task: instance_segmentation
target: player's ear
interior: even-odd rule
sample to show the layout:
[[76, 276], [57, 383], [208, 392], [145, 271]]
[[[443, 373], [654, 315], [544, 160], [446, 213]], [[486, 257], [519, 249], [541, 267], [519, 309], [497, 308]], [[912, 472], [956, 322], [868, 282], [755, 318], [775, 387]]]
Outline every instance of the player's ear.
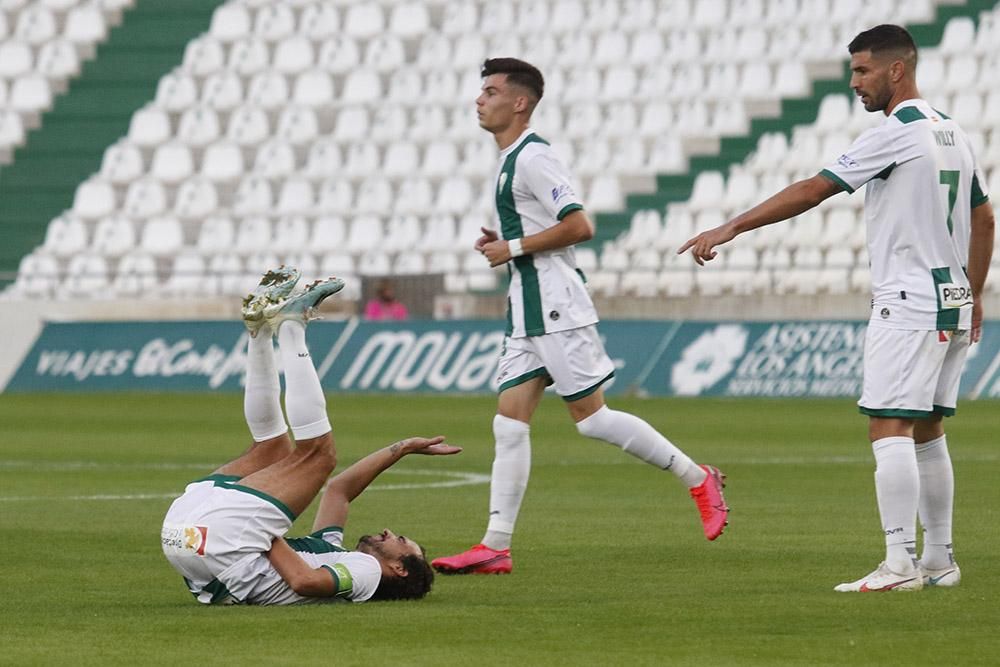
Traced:
[[408, 571], [404, 564], [398, 559], [390, 562], [390, 568], [396, 576], [400, 577], [404, 577], [408, 575]]

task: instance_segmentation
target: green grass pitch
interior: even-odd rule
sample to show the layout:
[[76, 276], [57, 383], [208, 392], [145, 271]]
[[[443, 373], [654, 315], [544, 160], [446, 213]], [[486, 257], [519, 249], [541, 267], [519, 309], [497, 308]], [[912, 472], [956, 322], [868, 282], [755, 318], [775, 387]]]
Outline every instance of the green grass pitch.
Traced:
[[[433, 593], [423, 602], [269, 608], [199, 606], [159, 552], [158, 531], [169, 496], [249, 444], [238, 395], [113, 395], [0, 395], [0, 664], [74, 664], [603, 665], [995, 665], [1000, 654], [1000, 579], [999, 404], [965, 402], [948, 425], [957, 483], [955, 541], [964, 579], [959, 589], [873, 595], [834, 594], [834, 584], [861, 576], [877, 564], [882, 553], [865, 422], [850, 400], [613, 400], [611, 405], [643, 416], [698, 460], [719, 465], [729, 476], [727, 499], [734, 509], [728, 530], [715, 544], [704, 541], [693, 504], [680, 483], [613, 448], [578, 436], [558, 398], [544, 400], [533, 427], [533, 470], [514, 545], [515, 571], [510, 577], [438, 577]], [[432, 486], [467, 473], [488, 474], [492, 455], [492, 397], [330, 396], [329, 405], [342, 467], [376, 447], [408, 435], [443, 433], [467, 450], [451, 459], [409, 457], [354, 504], [347, 540], [387, 526], [417, 539], [436, 557], [476, 543], [485, 525], [488, 485]], [[307, 533], [312, 509], [292, 529]]]

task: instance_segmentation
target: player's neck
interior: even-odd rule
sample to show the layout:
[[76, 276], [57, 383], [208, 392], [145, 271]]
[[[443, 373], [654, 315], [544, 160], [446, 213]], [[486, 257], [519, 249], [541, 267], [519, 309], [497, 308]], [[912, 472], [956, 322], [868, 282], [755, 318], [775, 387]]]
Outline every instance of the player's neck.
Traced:
[[908, 84], [899, 86], [891, 98], [885, 109], [885, 115], [890, 116], [899, 104], [906, 101], [921, 98], [918, 89], [915, 83]]
[[529, 126], [527, 122], [515, 122], [506, 128], [498, 132], [494, 133], [495, 140], [500, 150], [503, 151], [512, 145], [523, 133]]

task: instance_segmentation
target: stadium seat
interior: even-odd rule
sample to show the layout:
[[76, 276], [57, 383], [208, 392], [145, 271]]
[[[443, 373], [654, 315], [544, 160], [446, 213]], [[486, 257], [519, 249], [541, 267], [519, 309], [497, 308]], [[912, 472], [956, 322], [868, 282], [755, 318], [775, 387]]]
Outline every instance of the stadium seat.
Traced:
[[346, 226], [342, 217], [330, 215], [317, 218], [312, 225], [308, 243], [308, 247], [315, 252], [322, 254], [334, 251], [342, 248], [346, 237], [345, 230]]
[[389, 73], [405, 65], [406, 53], [402, 40], [398, 36], [390, 34], [381, 34], [370, 40], [365, 48], [364, 61], [364, 66], [380, 73]]
[[391, 179], [398, 180], [415, 173], [420, 166], [420, 151], [414, 143], [405, 141], [391, 143], [386, 149], [381, 171]]
[[262, 216], [254, 215], [242, 219], [239, 223], [236, 232], [235, 242], [233, 248], [236, 252], [245, 255], [249, 255], [266, 251], [271, 247], [273, 237], [270, 219]]
[[252, 279], [248, 280], [242, 259], [235, 253], [227, 252], [211, 256], [208, 263], [207, 271], [218, 288], [218, 293], [222, 296], [243, 297], [255, 287], [256, 281]]
[[10, 89], [8, 106], [30, 118], [52, 107], [53, 96], [50, 84], [47, 78], [39, 74], [29, 73], [21, 76], [16, 79]]
[[163, 109], [152, 104], [148, 104], [135, 112], [131, 118], [127, 137], [131, 143], [144, 148], [154, 147], [168, 140], [171, 135], [171, 127], [168, 113]]
[[347, 77], [341, 97], [346, 104], [374, 103], [382, 94], [381, 82], [377, 72], [370, 70], [358, 69], [351, 72]]
[[201, 255], [190, 251], [186, 251], [176, 255], [173, 260], [169, 276], [160, 288], [166, 296], [177, 298], [197, 295], [202, 297], [211, 296], [217, 292], [217, 283], [209, 278], [211, 277], [206, 270], [205, 260]]
[[275, 137], [281, 139], [298, 146], [310, 143], [319, 135], [319, 122], [315, 111], [310, 106], [288, 105], [280, 113], [275, 130]]
[[347, 8], [343, 26], [344, 32], [351, 37], [366, 40], [374, 37], [382, 32], [385, 27], [385, 19], [381, 7], [373, 3], [365, 3], [363, 4], [352, 4]]
[[[208, 107], [217, 111], [230, 111], [241, 105], [245, 99], [242, 77], [230, 70], [221, 70], [208, 76], [202, 87], [201, 94], [201, 102]], [[194, 106], [192, 102], [186, 106]]]
[[109, 182], [99, 178], [91, 177], [78, 186], [75, 193], [73, 205], [73, 214], [85, 220], [94, 220], [110, 214], [116, 207], [116, 197], [113, 185]]
[[[273, 233], [272, 250], [281, 253], [293, 253], [313, 250], [308, 244], [310, 233], [310, 227], [308, 219], [302, 215], [292, 214], [281, 217], [274, 226]], [[300, 270], [304, 271], [303, 267], [299, 266]], [[279, 201], [279, 210], [281, 205]]]
[[227, 216], [219, 215], [213, 215], [206, 218], [198, 227], [198, 235], [196, 246], [199, 252], [208, 256], [233, 250], [236, 235], [232, 219]]
[[194, 159], [188, 146], [177, 140], [163, 143], [155, 149], [150, 167], [150, 175], [165, 184], [174, 185], [191, 175], [194, 171]]
[[143, 220], [162, 213], [167, 209], [167, 194], [162, 183], [152, 177], [144, 176], [130, 183], [126, 191], [122, 211], [126, 216], [136, 220]]
[[61, 280], [61, 272], [58, 260], [52, 256], [36, 251], [24, 256], [19, 263], [17, 277], [13, 287], [13, 292], [15, 296], [43, 298], [50, 298], [56, 292]]
[[227, 61], [228, 67], [243, 76], [247, 77], [267, 69], [270, 63], [269, 49], [267, 43], [259, 37], [253, 36], [240, 38], [230, 48]]
[[224, 68], [226, 59], [225, 48], [221, 42], [209, 34], [205, 34], [189, 42], [185, 48], [182, 64], [183, 70], [197, 77], [205, 77]]
[[39, 46], [56, 37], [59, 32], [55, 15], [49, 8], [39, 4], [34, 4], [24, 8], [18, 15], [15, 29], [13, 35], [16, 39], [24, 41], [33, 46]]
[[111, 292], [120, 297], [131, 297], [148, 296], [154, 292], [158, 286], [156, 259], [151, 254], [140, 252], [133, 252], [124, 256], [118, 264], [116, 274], [111, 284]]
[[304, 170], [304, 174], [311, 179], [320, 180], [337, 173], [342, 165], [342, 156], [339, 146], [329, 137], [322, 137], [316, 141], [310, 144]]
[[283, 39], [274, 47], [273, 67], [278, 73], [295, 75], [312, 67], [315, 61], [315, 54], [312, 41], [306, 36], [301, 34], [296, 34]]
[[219, 205], [218, 193], [212, 181], [202, 176], [194, 176], [182, 182], [178, 188], [173, 209], [175, 215], [184, 220], [200, 221], [218, 209]]
[[54, 39], [43, 44], [37, 55], [35, 66], [36, 71], [54, 81], [63, 81], [79, 74], [81, 68], [80, 59], [75, 46], [67, 40], [61, 39]]
[[88, 243], [88, 234], [86, 225], [81, 218], [68, 212], [64, 212], [49, 223], [46, 229], [44, 241], [41, 248], [45, 255], [63, 258], [71, 256], [86, 248]]
[[63, 30], [63, 37], [77, 46], [85, 57], [90, 57], [94, 51], [94, 45], [107, 37], [108, 27], [104, 15], [98, 6], [94, 4], [82, 4], [68, 11]]
[[255, 146], [266, 140], [270, 135], [270, 129], [267, 115], [263, 109], [257, 106], [243, 105], [233, 111], [229, 119], [225, 137], [241, 146]]
[[254, 20], [253, 33], [269, 42], [276, 42], [292, 35], [296, 29], [295, 14], [291, 7], [286, 4], [278, 3], [267, 3], [258, 9]]
[[295, 80], [292, 98], [293, 103], [307, 107], [314, 108], [326, 107], [334, 102], [335, 96], [334, 84], [332, 78], [325, 70], [318, 68], [313, 68], [300, 73]]
[[239, 146], [232, 142], [222, 140], [206, 147], [202, 160], [200, 173], [214, 183], [232, 183], [238, 180], [244, 173], [243, 155]]
[[251, 77], [247, 88], [246, 101], [248, 105], [268, 110], [274, 110], [279, 109], [287, 103], [290, 95], [290, 90], [286, 77], [274, 70], [266, 70], [257, 73]]
[[351, 183], [345, 179], [337, 177], [332, 177], [324, 180], [319, 184], [317, 195], [317, 213], [322, 214], [342, 215], [349, 210], [353, 203], [354, 191]]
[[[310, 212], [314, 206], [314, 194], [313, 187], [310, 181], [303, 177], [298, 176], [290, 178], [283, 183], [280, 190], [276, 206], [276, 212], [282, 215], [304, 214]], [[301, 238], [305, 240], [305, 233]]]
[[139, 243], [139, 249], [143, 251], [158, 257], [167, 257], [175, 255], [184, 245], [183, 229], [179, 220], [172, 216], [157, 216], [149, 219], [142, 228]]
[[107, 263], [103, 257], [88, 253], [74, 255], [70, 260], [62, 286], [57, 296], [61, 298], [79, 298], [100, 299], [109, 296], [106, 291], [109, 285], [109, 273]]
[[252, 174], [243, 178], [234, 194], [232, 210], [238, 216], [246, 216], [266, 214], [272, 210], [273, 204], [273, 196], [270, 184], [265, 178], [256, 174]]
[[140, 177], [144, 171], [144, 162], [140, 148], [123, 138], [110, 146], [104, 152], [99, 173], [101, 178], [116, 185], [125, 185]]
[[252, 13], [247, 7], [234, 3], [226, 3], [219, 6], [213, 13], [209, 31], [212, 37], [222, 42], [234, 42], [249, 35], [252, 27]]
[[300, 14], [298, 28], [298, 33], [314, 41], [319, 42], [334, 37], [340, 31], [340, 15], [336, 8], [326, 1], [315, 1], [305, 6]]
[[360, 180], [378, 172], [380, 162], [378, 148], [369, 143], [352, 143], [348, 148], [343, 173], [352, 178]]
[[358, 186], [354, 209], [358, 212], [384, 215], [390, 212], [390, 203], [394, 200], [392, 183], [382, 175], [378, 174], [365, 179]]
[[92, 252], [100, 256], [114, 258], [120, 257], [132, 251], [136, 244], [137, 238], [135, 225], [132, 220], [120, 215], [115, 215], [99, 220], [94, 231], [93, 239], [90, 246]]
[[194, 77], [183, 70], [178, 68], [161, 78], [158, 83], [155, 99], [156, 106], [171, 112], [181, 112], [196, 102], [198, 95], [198, 86]]
[[324, 40], [317, 56], [317, 65], [333, 74], [344, 74], [354, 69], [360, 62], [360, 51], [356, 42], [347, 35], [338, 35]]
[[346, 251], [356, 254], [365, 253], [378, 247], [382, 244], [384, 237], [382, 219], [374, 215], [359, 215], [352, 220], [349, 227], [345, 247]]
[[253, 173], [270, 180], [282, 179], [292, 175], [296, 172], [296, 155], [294, 146], [289, 142], [283, 139], [274, 138], [267, 141], [258, 147], [253, 165]]

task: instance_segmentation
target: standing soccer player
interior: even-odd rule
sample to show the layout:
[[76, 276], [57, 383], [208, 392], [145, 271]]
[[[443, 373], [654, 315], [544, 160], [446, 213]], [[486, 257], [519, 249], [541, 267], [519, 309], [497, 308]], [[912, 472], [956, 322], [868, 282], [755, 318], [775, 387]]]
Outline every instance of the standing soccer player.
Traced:
[[[857, 35], [850, 45], [852, 75], [850, 85], [869, 112], [883, 111], [885, 122], [863, 133], [842, 156], [814, 177], [799, 181], [724, 225], [705, 232], [686, 242], [678, 252], [690, 249], [699, 265], [717, 256], [713, 248], [731, 240], [738, 234], [799, 215], [841, 190], [851, 193], [866, 183], [865, 214], [872, 279], [872, 307], [864, 353], [864, 380], [859, 410], [870, 417], [869, 434], [876, 462], [875, 487], [886, 544], [885, 561], [866, 577], [836, 586], [839, 592], [918, 590], [925, 585], [950, 586], [958, 585], [961, 573], [954, 559], [952, 541], [953, 472], [941, 418], [955, 414], [960, 376], [969, 345], [980, 339], [983, 315], [980, 295], [986, 279], [993, 249], [994, 215], [968, 139], [956, 123], [921, 99], [916, 84], [917, 50], [910, 34], [898, 25], [880, 25]], [[926, 532], [921, 559], [915, 561], [917, 516]]]
[[481, 543], [458, 555], [433, 560], [432, 565], [441, 573], [508, 573], [512, 570], [511, 539], [530, 471], [530, 421], [547, 385], [554, 384], [581, 434], [610, 443], [658, 468], [671, 471], [687, 486], [698, 507], [706, 537], [712, 541], [722, 533], [729, 513], [722, 496], [723, 476], [715, 467], [698, 465], [643, 420], [628, 413], [610, 410], [605, 404], [601, 386], [614, 375], [614, 366], [604, 349], [595, 326], [599, 320], [575, 260], [574, 244], [593, 238], [594, 228], [571, 184], [570, 174], [546, 142], [529, 127], [531, 115], [543, 94], [544, 79], [536, 67], [514, 58], [497, 58], [484, 62], [482, 92], [476, 101], [480, 126], [493, 135], [501, 152], [494, 191], [499, 232], [484, 228], [475, 246], [494, 267], [507, 263], [510, 275], [507, 336], [498, 367], [499, 400], [493, 423], [495, 458], [492, 469], [489, 522]]

